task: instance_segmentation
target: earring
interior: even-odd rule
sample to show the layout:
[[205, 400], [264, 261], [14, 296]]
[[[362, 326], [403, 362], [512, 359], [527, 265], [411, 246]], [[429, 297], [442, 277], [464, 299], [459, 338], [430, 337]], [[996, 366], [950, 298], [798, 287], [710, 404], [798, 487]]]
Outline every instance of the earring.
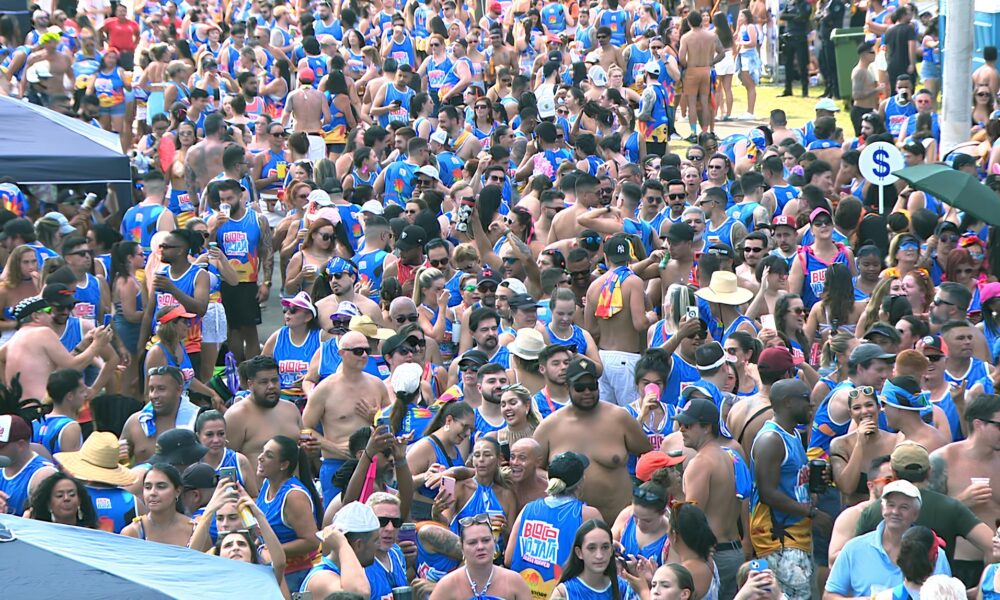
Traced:
[[83, 516], [82, 507], [79, 507], [77, 512], [78, 520], [81, 521], [83, 520]]

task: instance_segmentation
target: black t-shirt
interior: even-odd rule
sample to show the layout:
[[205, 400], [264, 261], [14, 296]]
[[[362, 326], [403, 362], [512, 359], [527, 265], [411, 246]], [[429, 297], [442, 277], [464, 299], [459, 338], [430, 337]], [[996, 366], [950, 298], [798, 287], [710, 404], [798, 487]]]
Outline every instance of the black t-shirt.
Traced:
[[916, 41], [916, 33], [912, 23], [892, 25], [885, 35], [885, 43], [887, 47], [887, 57], [888, 69], [894, 72], [901, 73], [906, 72], [910, 65], [909, 60], [909, 41]]
[[[922, 501], [920, 513], [915, 525], [927, 526], [947, 543], [945, 551], [949, 561], [953, 560], [956, 537], [966, 537], [973, 528], [981, 522], [971, 510], [955, 499], [923, 487], [921, 491]], [[876, 501], [867, 506], [862, 513], [856, 526], [855, 536], [874, 531], [882, 519], [882, 502]]]

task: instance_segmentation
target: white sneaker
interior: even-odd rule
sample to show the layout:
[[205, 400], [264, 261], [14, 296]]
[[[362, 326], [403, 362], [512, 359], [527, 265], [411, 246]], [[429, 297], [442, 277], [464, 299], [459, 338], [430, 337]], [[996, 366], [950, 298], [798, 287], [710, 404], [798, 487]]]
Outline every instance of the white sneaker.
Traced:
[[752, 113], [746, 112], [737, 116], [736, 119], [741, 120], [756, 120], [757, 118]]

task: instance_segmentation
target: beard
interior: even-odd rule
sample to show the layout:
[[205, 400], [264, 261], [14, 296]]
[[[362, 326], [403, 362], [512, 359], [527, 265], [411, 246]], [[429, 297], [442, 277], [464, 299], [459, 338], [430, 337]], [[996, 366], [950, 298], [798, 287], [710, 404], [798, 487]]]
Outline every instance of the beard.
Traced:
[[273, 400], [267, 396], [259, 396], [256, 394], [252, 394], [252, 398], [254, 403], [259, 406], [263, 408], [269, 409], [273, 408], [277, 405], [280, 400], [280, 395], [276, 394], [273, 396]]

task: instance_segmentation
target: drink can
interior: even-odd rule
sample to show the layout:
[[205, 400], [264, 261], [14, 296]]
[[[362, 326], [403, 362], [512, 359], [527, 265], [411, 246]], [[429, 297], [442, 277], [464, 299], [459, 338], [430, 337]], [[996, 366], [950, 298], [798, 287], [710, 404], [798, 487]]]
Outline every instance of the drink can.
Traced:
[[239, 513], [243, 523], [246, 528], [250, 529], [257, 526], [258, 523], [251, 510], [248, 507], [244, 506], [239, 509]]
[[231, 212], [231, 205], [227, 203], [221, 203], [219, 207], [220, 213], [224, 214], [227, 217], [229, 217]]
[[818, 459], [814, 459], [809, 462], [809, 479], [808, 488], [810, 493], [821, 493], [826, 490], [826, 483], [824, 477], [824, 473], [829, 464], [824, 460]]
[[398, 587], [392, 588], [392, 596], [393, 600], [412, 600], [413, 596], [412, 588], [408, 586], [402, 586]]

